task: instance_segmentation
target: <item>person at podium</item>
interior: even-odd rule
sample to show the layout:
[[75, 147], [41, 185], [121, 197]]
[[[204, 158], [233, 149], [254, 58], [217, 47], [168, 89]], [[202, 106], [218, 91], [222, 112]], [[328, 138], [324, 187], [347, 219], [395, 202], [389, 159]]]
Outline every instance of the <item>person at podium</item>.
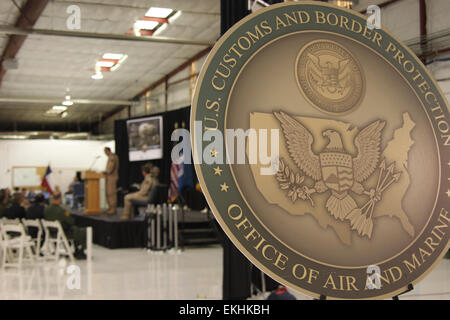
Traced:
[[140, 187], [139, 191], [126, 195], [124, 199], [124, 209], [120, 220], [128, 220], [133, 218], [133, 213], [134, 209], [131, 201], [134, 200], [147, 201], [149, 197], [151, 191], [153, 187], [159, 183], [158, 177], [159, 175], [159, 168], [149, 163], [143, 165], [141, 169], [144, 179]]
[[109, 147], [105, 147], [104, 151], [108, 159], [105, 171], [103, 173], [105, 176], [105, 182], [106, 196], [108, 208], [105, 212], [107, 214], [111, 214], [111, 215], [116, 213], [117, 205], [117, 184], [118, 178], [119, 160], [117, 155], [113, 153]]

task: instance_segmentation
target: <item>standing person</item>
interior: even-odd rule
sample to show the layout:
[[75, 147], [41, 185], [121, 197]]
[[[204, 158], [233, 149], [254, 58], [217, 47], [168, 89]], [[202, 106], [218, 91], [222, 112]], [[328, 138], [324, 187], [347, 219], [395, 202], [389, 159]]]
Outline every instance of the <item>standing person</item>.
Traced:
[[111, 149], [105, 146], [104, 151], [108, 158], [108, 160], [105, 171], [103, 173], [105, 176], [106, 193], [106, 197], [108, 205], [108, 210], [104, 213], [111, 214], [115, 214], [117, 206], [117, 184], [118, 178], [119, 160], [116, 154], [112, 153]]
[[130, 200], [137, 200], [144, 201], [148, 200], [151, 190], [154, 186], [158, 184], [159, 167], [153, 167], [152, 163], [147, 163], [142, 166], [142, 175], [144, 176], [144, 180], [141, 184], [139, 191], [126, 195], [124, 199], [124, 210], [120, 220], [130, 220], [133, 216], [133, 206]]

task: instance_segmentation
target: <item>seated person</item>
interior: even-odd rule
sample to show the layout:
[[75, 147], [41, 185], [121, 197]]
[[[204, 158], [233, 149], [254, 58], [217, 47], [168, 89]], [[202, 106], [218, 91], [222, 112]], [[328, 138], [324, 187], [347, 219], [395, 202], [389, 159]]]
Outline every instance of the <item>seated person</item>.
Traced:
[[8, 196], [6, 190], [7, 189], [1, 189], [0, 192], [0, 218], [5, 217], [8, 207]]
[[12, 191], [8, 188], [5, 189], [7, 199], [6, 201], [7, 207], [10, 207], [12, 205], [13, 199], [11, 192]]
[[42, 191], [41, 192], [41, 193], [44, 197], [46, 205], [47, 204], [51, 203], [50, 202], [50, 196], [51, 196], [50, 192], [49, 192], [47, 187], [44, 187]]
[[21, 205], [25, 210], [29, 210], [28, 209], [31, 205], [31, 204], [25, 196], [21, 196], [23, 197], [22, 203], [21, 201]]
[[15, 218], [21, 219], [26, 217], [26, 211], [24, 207], [22, 205], [24, 198], [22, 194], [23, 193], [18, 192], [13, 194], [13, 200], [11, 205], [8, 209], [6, 213], [6, 217], [10, 219], [17, 219]]
[[42, 194], [40, 194], [35, 197], [35, 199], [33, 203], [28, 209], [26, 213], [26, 218], [29, 219], [42, 219], [44, 218], [45, 200]]
[[60, 193], [55, 193], [52, 197], [51, 201], [51, 205], [47, 206], [44, 210], [44, 219], [50, 221], [56, 221], [56, 220], [60, 222], [65, 234], [68, 239], [73, 239], [75, 244], [75, 250], [74, 257], [77, 259], [86, 259], [86, 256], [84, 252], [86, 248], [86, 229], [76, 226], [74, 219], [67, 210], [66, 210], [61, 206], [62, 198]]
[[150, 163], [148, 163], [142, 166], [142, 173], [144, 177], [144, 181], [141, 184], [139, 191], [126, 195], [124, 199], [124, 210], [121, 217], [121, 220], [130, 220], [133, 216], [133, 205], [131, 204], [131, 200], [137, 200], [144, 201], [148, 200], [150, 193], [152, 188], [159, 183], [158, 179], [159, 173], [159, 168], [155, 166], [154, 168]]
[[27, 195], [26, 197], [29, 202], [31, 203], [33, 202], [35, 197], [36, 197], [36, 193], [32, 190], [30, 190]]

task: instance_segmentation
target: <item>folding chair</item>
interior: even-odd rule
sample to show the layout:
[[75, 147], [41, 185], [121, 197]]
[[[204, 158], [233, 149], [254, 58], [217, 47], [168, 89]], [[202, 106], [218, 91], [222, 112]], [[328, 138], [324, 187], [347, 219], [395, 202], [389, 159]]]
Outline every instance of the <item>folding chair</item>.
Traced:
[[[20, 225], [21, 223], [19, 219], [18, 218], [14, 219], [11, 219], [4, 217], [0, 219], [0, 228], [2, 224], [7, 225]], [[14, 236], [14, 234], [10, 235], [8, 235], [8, 238], [11, 238], [9, 237]], [[30, 240], [29, 236], [28, 238], [27, 236], [26, 240]], [[5, 240], [7, 240], [6, 237]], [[11, 252], [9, 251], [8, 251], [9, 253]], [[1, 234], [1, 230], [0, 232]], [[1, 254], [0, 256], [1, 258]], [[17, 237], [17, 234], [16, 235]], [[3, 250], [2, 251], [3, 253]]]
[[53, 260], [58, 261], [61, 254], [69, 256], [70, 260], [74, 262], [73, 250], [70, 246], [60, 222], [58, 221], [54, 221], [40, 220], [44, 228], [45, 237], [44, 246], [44, 251], [46, 258]]
[[[22, 224], [8, 224], [2, 223], [1, 229], [2, 237], [1, 241], [2, 243], [2, 249], [3, 255], [2, 268], [9, 267], [16, 267], [21, 268], [23, 260], [27, 260], [34, 261], [34, 256], [32, 250], [34, 246], [34, 242], [27, 236], [24, 228]], [[24, 255], [27, 253], [28, 257]]]
[[[24, 226], [27, 233], [31, 238], [31, 239], [35, 244], [35, 256], [38, 260], [40, 257], [41, 250], [42, 232], [42, 227], [40, 221], [37, 219], [22, 219], [22, 223]], [[36, 237], [32, 237], [30, 232], [33, 228], [37, 230]]]
[[4, 217], [3, 219], [2, 217], [1, 223], [5, 225], [16, 225], [21, 224], [20, 220], [18, 218], [14, 219], [9, 219]]

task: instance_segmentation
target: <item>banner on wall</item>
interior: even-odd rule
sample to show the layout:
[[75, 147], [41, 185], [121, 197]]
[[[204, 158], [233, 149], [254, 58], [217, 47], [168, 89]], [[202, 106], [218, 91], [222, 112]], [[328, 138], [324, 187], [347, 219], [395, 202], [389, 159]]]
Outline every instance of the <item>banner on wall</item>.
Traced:
[[303, 1], [274, 5], [257, 11], [234, 25], [215, 45], [200, 73], [192, 105], [191, 118], [194, 163], [203, 192], [218, 222], [236, 247], [260, 269], [278, 282], [317, 298], [335, 298], [356, 299], [392, 297], [412, 288], [449, 250], [450, 218], [450, 153], [449, 116], [447, 102], [432, 76], [413, 52], [386, 30], [369, 27], [366, 16], [325, 3]]

